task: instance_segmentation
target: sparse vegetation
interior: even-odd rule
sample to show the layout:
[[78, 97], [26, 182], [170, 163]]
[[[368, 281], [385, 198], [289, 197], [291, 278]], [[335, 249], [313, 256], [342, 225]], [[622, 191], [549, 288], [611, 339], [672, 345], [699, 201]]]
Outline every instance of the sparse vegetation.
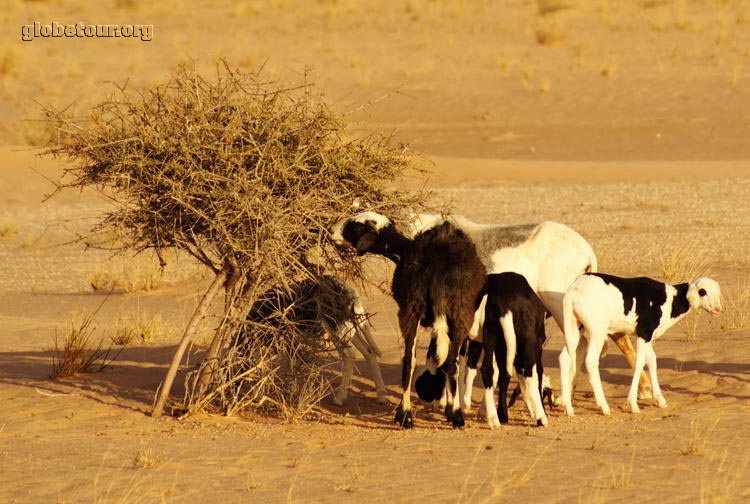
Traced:
[[698, 420], [692, 418], [690, 425], [690, 431], [689, 436], [686, 441], [686, 447], [680, 452], [684, 455], [695, 455], [704, 453], [706, 446], [710, 441], [722, 417], [719, 416], [713, 423], [706, 427], [702, 426]]
[[0, 239], [8, 238], [14, 235], [18, 232], [18, 228], [15, 219], [6, 214], [7, 215], [0, 216]]
[[660, 254], [657, 258], [659, 262], [660, 272], [660, 279], [673, 284], [683, 282], [687, 282], [700, 276], [709, 274], [709, 265], [714, 254], [712, 250], [704, 244], [692, 243], [682, 245], [674, 246], [668, 246], [661, 248]]
[[571, 4], [567, 1], [559, 0], [536, 0], [537, 8], [539, 15], [544, 16], [557, 13], [558, 12], [569, 9], [571, 8]]
[[161, 286], [163, 281], [164, 269], [152, 260], [142, 261], [128, 261], [120, 259], [97, 265], [89, 278], [89, 283], [94, 291], [110, 291], [119, 290], [129, 293], [139, 291], [149, 291], [157, 289]]
[[721, 328], [724, 330], [733, 330], [746, 328], [750, 326], [750, 280], [746, 279], [743, 281], [737, 280], [734, 286], [725, 286], [723, 294], [723, 306], [724, 310], [722, 315]]
[[117, 315], [113, 323], [111, 341], [117, 345], [126, 346], [132, 343], [134, 339], [139, 339], [141, 343], [147, 344], [152, 342], [161, 335], [162, 323], [161, 315], [157, 314], [149, 317], [138, 311], [134, 314], [130, 314], [122, 312]]
[[699, 323], [700, 319], [700, 313], [696, 312], [693, 312], [688, 314], [682, 322], [682, 324], [685, 330], [688, 342], [692, 342], [696, 340], [697, 336]]
[[548, 47], [553, 47], [563, 42], [565, 38], [558, 25], [551, 25], [549, 26], [538, 27], [535, 32], [536, 40], [538, 44]]
[[133, 468], [140, 469], [151, 468], [157, 465], [158, 461], [155, 455], [155, 451], [153, 447], [145, 442], [141, 442], [138, 450], [133, 460]]
[[96, 311], [92, 314], [85, 314], [76, 316], [69, 323], [61, 336], [56, 328], [55, 332], [54, 345], [52, 349], [52, 370], [50, 375], [52, 379], [68, 377], [81, 373], [90, 373], [102, 371], [110, 366], [112, 361], [116, 359], [119, 352], [114, 353], [111, 347], [105, 348], [103, 341], [93, 342], [93, 333], [95, 329], [92, 325]]
[[635, 456], [635, 448], [633, 450], [629, 466], [623, 465], [616, 469], [614, 465], [610, 465], [611, 480], [611, 484], [610, 488], [615, 489], [623, 489], [631, 487], [631, 481]]
[[742, 488], [747, 482], [745, 477], [750, 466], [750, 460], [745, 456], [739, 456], [736, 451], [733, 457], [729, 456], [728, 452], [724, 451], [721, 455], [715, 455], [708, 458], [703, 467], [701, 476], [700, 495], [700, 504], [729, 504], [737, 502], [745, 502], [750, 494], [746, 487]]

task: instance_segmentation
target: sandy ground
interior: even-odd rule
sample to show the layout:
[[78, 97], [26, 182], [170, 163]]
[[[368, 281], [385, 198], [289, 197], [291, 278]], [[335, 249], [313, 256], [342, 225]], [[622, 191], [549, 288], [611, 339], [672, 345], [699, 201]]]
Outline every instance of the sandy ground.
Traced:
[[[513, 408], [511, 425], [492, 432], [473, 418], [463, 432], [453, 432], [431, 410], [420, 407], [414, 432], [401, 432], [392, 424], [393, 406], [376, 405], [370, 380], [356, 377], [354, 394], [342, 409], [326, 401], [320, 422], [295, 424], [215, 418], [153, 420], [146, 415], [184, 322], [205, 280], [176, 281], [150, 293], [121, 294], [109, 299], [97, 318], [98, 334], [106, 338], [118, 313], [128, 310], [159, 314], [164, 322], [158, 339], [123, 351], [112, 370], [55, 382], [48, 380], [53, 334], [82, 309], [95, 310], [105, 296], [89, 292], [90, 263], [105, 259], [76, 245], [59, 245], [73, 216], [84, 219], [102, 208], [93, 195], [71, 195], [39, 205], [34, 192], [4, 190], [0, 197], [10, 213], [18, 216], [18, 234], [0, 241], [0, 254], [5, 265], [0, 305], [0, 401], [7, 406], [0, 415], [0, 491], [4, 500], [22, 502], [193, 501], [207, 494], [236, 501], [418, 500], [427, 497], [443, 502], [536, 498], [546, 502], [613, 502], [629, 500], [694, 502], [701, 494], [740, 496], [745, 489], [750, 468], [747, 402], [750, 397], [750, 347], [747, 330], [721, 331], [719, 320], [700, 317], [694, 340], [688, 342], [687, 327], [677, 327], [657, 343], [661, 379], [670, 405], [666, 411], [646, 406], [638, 417], [623, 410], [629, 379], [624, 359], [614, 351], [603, 359], [602, 376], [614, 414], [607, 419], [597, 412], [584, 379], [577, 397], [578, 415], [570, 419], [553, 410], [548, 429], [531, 428], [523, 408]], [[651, 181], [644, 178], [588, 182], [574, 175], [561, 182], [541, 182], [536, 175], [551, 167], [529, 163], [530, 181], [517, 176], [523, 162], [468, 162], [472, 181], [447, 188], [435, 184], [437, 195], [454, 201], [456, 210], [485, 221], [527, 222], [555, 218], [580, 229], [599, 252], [605, 272], [660, 274], [660, 258], [688, 242], [716, 251], [710, 268], [734, 296], [734, 277], [747, 278], [744, 230], [750, 217], [745, 201], [749, 181], [742, 179]], [[393, 405], [397, 402], [400, 355], [392, 301], [374, 291], [367, 296], [380, 344], [385, 351], [383, 369]], [[33, 160], [29, 154], [3, 150], [4, 175], [32, 181], [41, 195], [47, 182], [27, 170], [29, 164], [52, 176], [55, 163]], [[551, 342], [545, 359], [554, 379], [557, 375], [556, 355], [562, 339], [557, 329], [550, 326]], [[436, 175], [456, 173], [464, 161], [439, 160]], [[34, 244], [24, 242], [25, 229], [48, 228]], [[138, 468], [137, 454], [150, 454], [154, 467]], [[32, 275], [34, 270], [64, 269], [64, 274]], [[667, 174], [671, 167], [651, 162], [651, 169]], [[683, 454], [693, 443], [699, 445], [697, 454]], [[477, 188], [476, 177], [483, 174], [487, 183]], [[587, 165], [594, 171], [609, 169], [596, 163]]]
[[[393, 302], [381, 293], [368, 292], [392, 405], [376, 405], [371, 380], [355, 375], [355, 391], [342, 409], [325, 400], [320, 421], [287, 425], [266, 419], [151, 419], [147, 415], [181, 330], [207, 280], [191, 264], [177, 261], [156, 291], [113, 294], [102, 306], [95, 321], [97, 337], [109, 338], [124, 314], [160, 321], [156, 337], [122, 351], [111, 370], [59, 381], [49, 380], [53, 339], [81, 310], [96, 311], [106, 296], [91, 292], [90, 281], [99, 272], [128, 267], [148, 276], [150, 259], [121, 260], [70, 242], [104, 210], [106, 202], [92, 194], [66, 193], [42, 204], [61, 168], [57, 161], [36, 158], [25, 146], [0, 148], [0, 229], [11, 229], [0, 246], [0, 502], [197, 502], [208, 497], [230, 502], [325, 502], [335, 500], [373, 502], [500, 502], [527, 499], [542, 502], [736, 502], [750, 500], [750, 339], [750, 285], [747, 231], [750, 221], [750, 146], [746, 140], [750, 123], [750, 2], [637, 1], [620, 3], [577, 1], [434, 2], [421, 0], [376, 4], [347, 1], [217, 2], [186, 8], [169, 1], [152, 6], [138, 0], [106, 2], [95, 7], [81, 2], [25, 2], [6, 0], [0, 6], [0, 141], [11, 146], [38, 141], [44, 131], [35, 123], [36, 101], [85, 110], [112, 80], [139, 86], [161, 81], [172, 68], [193, 58], [207, 71], [221, 55], [247, 69], [264, 63], [269, 77], [295, 78], [305, 66], [337, 110], [350, 111], [354, 134], [386, 129], [425, 153], [431, 167], [430, 186], [458, 212], [480, 221], [516, 223], [555, 220], [571, 225], [589, 240], [600, 258], [601, 270], [617, 274], [662, 276], [679, 265], [700, 265], [723, 284], [728, 314], [722, 320], [701, 316], [675, 328], [656, 344], [661, 380], [670, 408], [663, 410], [645, 405], [636, 417], [623, 409], [629, 379], [627, 365], [615, 348], [602, 360], [602, 380], [614, 414], [606, 418], [597, 413], [586, 379], [580, 381], [575, 418], [553, 411], [547, 429], [532, 428], [521, 406], [511, 410], [511, 425], [492, 431], [473, 418], [462, 432], [451, 431], [436, 413], [418, 405], [416, 430], [402, 433], [391, 422], [398, 395], [400, 354]], [[63, 22], [155, 24], [154, 41], [67, 39], [20, 41], [21, 24]], [[556, 381], [560, 331], [553, 326], [545, 363]], [[198, 359], [213, 322], [207, 319], [190, 361]]]

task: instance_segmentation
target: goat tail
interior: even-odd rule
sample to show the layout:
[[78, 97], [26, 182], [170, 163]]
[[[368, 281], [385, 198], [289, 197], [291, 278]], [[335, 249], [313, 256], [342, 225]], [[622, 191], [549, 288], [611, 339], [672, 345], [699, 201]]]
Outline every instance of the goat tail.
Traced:
[[517, 338], [514, 325], [512, 312], [509, 311], [500, 317], [500, 325], [502, 328], [507, 351], [506, 352], [506, 362], [505, 364], [507, 372], [511, 377], [513, 375], [513, 371], [517, 345]]
[[353, 304], [353, 309], [355, 317], [355, 323], [356, 329], [363, 338], [369, 347], [378, 358], [382, 358], [382, 352], [379, 348], [373, 337], [369, 319], [369, 315], [358, 296]]
[[436, 313], [433, 328], [434, 334], [436, 341], [436, 347], [434, 359], [434, 368], [439, 369], [446, 362], [449, 352], [451, 341], [449, 333], [449, 328], [447, 318], [444, 313]]
[[563, 298], [563, 326], [566, 347], [570, 355], [575, 355], [580, 337], [579, 325], [575, 313], [573, 299], [574, 297], [572, 289], [567, 291]]
[[594, 273], [598, 272], [598, 261], [596, 256], [592, 249], [589, 252], [588, 263], [585, 269], [584, 273]]

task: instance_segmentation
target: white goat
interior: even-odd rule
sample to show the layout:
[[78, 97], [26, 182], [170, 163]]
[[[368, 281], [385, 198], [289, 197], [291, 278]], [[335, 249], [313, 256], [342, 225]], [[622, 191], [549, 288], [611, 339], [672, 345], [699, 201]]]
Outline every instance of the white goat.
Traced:
[[585, 331], [588, 339], [588, 348], [585, 361], [597, 405], [605, 416], [610, 414], [610, 409], [605, 398], [599, 373], [599, 357], [607, 336], [630, 340], [630, 335], [637, 335], [635, 367], [628, 398], [629, 405], [633, 413], [639, 413], [637, 390], [638, 378], [646, 365], [649, 370], [653, 391], [654, 403], [662, 408], [667, 405], [660, 388], [657, 377], [657, 361], [652, 342], [681, 319], [692, 309], [700, 308], [714, 315], [722, 313], [720, 285], [710, 278], [698, 278], [690, 282], [672, 286], [647, 278], [623, 278], [602, 274], [588, 274], [582, 276], [573, 283], [564, 296], [565, 346], [560, 355], [561, 383], [561, 401], [567, 415], [573, 416], [572, 399], [572, 386], [577, 368], [576, 355], [581, 335], [579, 327]]

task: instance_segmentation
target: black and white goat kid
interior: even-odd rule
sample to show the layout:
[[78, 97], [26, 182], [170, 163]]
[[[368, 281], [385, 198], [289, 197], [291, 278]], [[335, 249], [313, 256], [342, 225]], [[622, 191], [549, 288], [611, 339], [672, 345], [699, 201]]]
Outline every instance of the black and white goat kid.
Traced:
[[605, 398], [599, 373], [599, 356], [607, 337], [629, 338], [632, 334], [636, 336], [636, 356], [633, 379], [628, 396], [628, 402], [633, 413], [639, 412], [637, 392], [638, 376], [646, 365], [650, 373], [654, 403], [660, 407], [666, 407], [667, 403], [662, 394], [657, 378], [657, 360], [652, 343], [692, 310], [700, 308], [714, 315], [720, 314], [722, 309], [720, 288], [717, 282], [709, 278], [698, 278], [688, 283], [670, 285], [647, 278], [621, 278], [609, 274], [585, 274], [573, 283], [563, 297], [565, 344], [560, 356], [561, 372], [561, 402], [567, 414], [572, 416], [572, 384], [578, 367], [576, 363], [576, 351], [583, 331], [588, 339], [588, 347], [585, 362], [597, 404], [605, 416], [611, 412]]
[[460, 347], [467, 338], [484, 289], [486, 270], [477, 253], [474, 242], [448, 221], [419, 234], [411, 241], [402, 242], [397, 251], [399, 258], [392, 281], [392, 294], [399, 307], [398, 315], [400, 330], [405, 343], [402, 373], [403, 395], [394, 420], [405, 428], [413, 427], [413, 415], [411, 405], [411, 384], [416, 364], [416, 335], [418, 326], [432, 327], [436, 334], [437, 347], [435, 361], [438, 372], [433, 383], [433, 395], [439, 398], [442, 393], [442, 385], [447, 387], [447, 397], [446, 416], [456, 429], [465, 425], [458, 398], [458, 370], [457, 359]]
[[[539, 426], [546, 426], [548, 422], [542, 401], [543, 377], [542, 351], [546, 338], [544, 325], [546, 309], [523, 275], [511, 272], [498, 273], [487, 276], [486, 289], [487, 293], [483, 332], [484, 361], [482, 365], [482, 377], [485, 393], [486, 416], [488, 424], [492, 428], [508, 422], [507, 390], [513, 371], [517, 374], [523, 398], [531, 417]], [[496, 410], [493, 396], [494, 386], [499, 381], [500, 402]]]
[[275, 287], [261, 294], [251, 307], [247, 316], [248, 323], [240, 332], [235, 343], [241, 352], [246, 352], [254, 338], [263, 338], [263, 326], [279, 327], [283, 323], [293, 324], [296, 330], [314, 338], [327, 336], [339, 352], [342, 362], [341, 380], [332, 399], [336, 405], [344, 405], [351, 383], [356, 349], [360, 352], [369, 366], [376, 389], [378, 401], [383, 404], [387, 403], [386, 390], [378, 362], [381, 352], [373, 338], [369, 324], [368, 317], [357, 290], [332, 275], [323, 275], [315, 280], [305, 280], [292, 284], [289, 288]]

